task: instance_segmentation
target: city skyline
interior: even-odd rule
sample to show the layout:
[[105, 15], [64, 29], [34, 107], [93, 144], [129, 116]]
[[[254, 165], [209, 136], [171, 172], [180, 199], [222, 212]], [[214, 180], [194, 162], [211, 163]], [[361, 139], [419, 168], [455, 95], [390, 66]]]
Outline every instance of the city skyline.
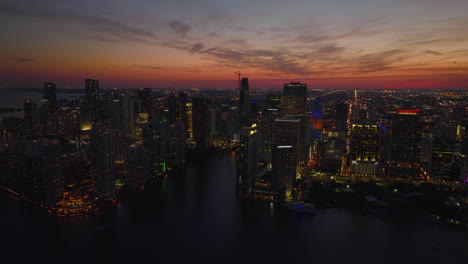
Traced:
[[468, 57], [466, 26], [468, 18], [463, 12], [468, 8], [467, 1], [402, 1], [336, 1], [322, 2], [296, 1], [285, 3], [278, 1], [231, 2], [225, 1], [159, 1], [155, 3], [142, 2], [106, 1], [78, 3], [71, 1], [24, 1], [20, 3], [6, 0], [0, 3], [1, 22], [6, 25], [1, 32], [8, 37], [2, 42], [0, 56], [5, 63], [1, 66], [0, 87], [17, 87], [40, 88], [46, 80], [53, 82], [59, 87], [83, 88], [83, 79], [97, 77], [101, 79], [103, 88], [171, 87], [190, 88], [234, 88], [238, 85], [234, 74], [239, 70], [251, 80], [251, 87], [278, 88], [284, 83], [299, 81], [308, 83], [309, 88], [342, 88], [356, 89], [371, 88], [464, 89], [468, 87], [466, 76]]

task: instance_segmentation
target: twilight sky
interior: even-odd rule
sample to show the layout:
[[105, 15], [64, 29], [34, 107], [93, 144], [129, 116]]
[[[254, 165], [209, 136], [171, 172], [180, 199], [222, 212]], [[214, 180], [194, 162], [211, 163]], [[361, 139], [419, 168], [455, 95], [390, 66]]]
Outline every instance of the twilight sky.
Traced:
[[313, 88], [468, 88], [468, 0], [462, 0], [265, 0], [132, 0], [79, 0], [0, 0], [0, 60], [0, 86], [42, 87], [44, 81], [56, 82], [59, 87], [83, 88], [85, 78], [99, 77], [104, 88], [121, 87], [221, 87], [231, 88], [237, 86], [235, 71], [241, 71], [244, 77], [249, 77], [252, 87], [281, 87], [285, 81], [303, 81]]

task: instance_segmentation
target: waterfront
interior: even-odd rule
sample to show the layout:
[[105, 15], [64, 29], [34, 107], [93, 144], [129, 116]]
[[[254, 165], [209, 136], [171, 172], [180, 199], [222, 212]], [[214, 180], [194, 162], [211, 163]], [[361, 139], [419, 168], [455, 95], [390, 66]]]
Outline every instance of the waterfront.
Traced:
[[[24, 117], [23, 109], [24, 101], [27, 99], [32, 99], [37, 105], [38, 108], [43, 98], [43, 93], [41, 89], [33, 90], [26, 90], [19, 88], [16, 90], [0, 90], [1, 94], [0, 101], [0, 107], [5, 108], [19, 109], [21, 111], [13, 111], [0, 113], [0, 120], [6, 117]], [[84, 96], [84, 93], [69, 93], [57, 92], [57, 98], [72, 100], [78, 99], [80, 96]]]
[[[18, 264], [28, 261], [70, 262], [85, 263], [105, 261], [114, 263], [149, 260], [156, 262], [170, 261], [171, 263], [195, 261], [214, 262], [257, 262], [282, 261], [324, 263], [334, 263], [346, 261], [366, 263], [409, 263], [413, 262], [438, 263], [458, 263], [467, 258], [468, 231], [447, 226], [380, 218], [342, 209], [327, 209], [319, 211], [315, 216], [296, 214], [263, 202], [248, 201], [237, 199], [235, 189], [235, 160], [231, 155], [191, 163], [184, 175], [173, 176], [154, 185], [143, 193], [131, 197], [111, 208], [105, 209], [95, 215], [69, 218], [52, 216], [40, 209], [4, 191], [0, 192], [2, 247], [4, 258], [13, 257]], [[440, 244], [440, 250], [432, 250], [435, 242]]]

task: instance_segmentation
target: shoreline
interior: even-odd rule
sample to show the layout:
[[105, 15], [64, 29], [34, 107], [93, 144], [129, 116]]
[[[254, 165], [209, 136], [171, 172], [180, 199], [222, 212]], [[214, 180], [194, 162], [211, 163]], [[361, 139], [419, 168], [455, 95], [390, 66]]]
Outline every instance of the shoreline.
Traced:
[[[379, 211], [378, 209], [372, 208], [375, 210], [369, 210], [365, 208], [360, 210], [358, 209], [342, 207], [320, 207], [319, 210], [336, 209], [345, 209], [350, 210], [354, 212], [366, 214], [367, 215], [385, 219], [396, 219], [403, 220], [407, 222], [412, 221], [437, 225], [442, 225], [461, 228], [468, 231], [468, 223], [458, 221], [451, 219], [443, 219], [439, 216], [433, 215], [431, 217], [427, 215], [422, 215], [410, 216], [400, 212], [396, 211]], [[22, 195], [17, 192], [2, 185], [0, 185], [0, 188], [4, 190], [10, 194], [18, 198], [28, 202], [41, 209], [45, 212], [56, 217], [75, 217], [79, 216], [90, 215], [100, 211], [101, 208], [97, 206], [90, 211], [89, 212], [73, 214], [63, 214], [57, 213], [50, 209], [29, 198]], [[238, 195], [238, 199], [248, 201], [257, 201], [263, 203], [273, 203], [278, 204], [278, 202], [259, 199], [252, 197], [242, 195]]]
[[99, 211], [101, 207], [96, 207], [91, 210], [92, 211], [82, 213], [70, 214], [62, 214], [54, 212], [54, 210], [43, 205], [23, 195], [22, 195], [15, 191], [0, 184], [0, 188], [12, 195], [18, 198], [28, 202], [41, 209], [45, 212], [56, 217], [72, 217], [88, 215], [92, 214]]

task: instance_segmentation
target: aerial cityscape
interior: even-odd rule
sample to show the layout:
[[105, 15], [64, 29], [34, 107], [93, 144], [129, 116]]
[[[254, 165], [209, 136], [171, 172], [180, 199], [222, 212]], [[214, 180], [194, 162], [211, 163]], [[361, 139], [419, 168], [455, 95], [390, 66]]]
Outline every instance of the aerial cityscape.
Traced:
[[191, 261], [246, 263], [280, 261], [334, 263], [346, 261], [365, 263], [458, 262], [468, 257], [468, 48], [466, 2], [462, 1], [388, 1], [294, 1], [290, 6], [284, 2], [242, 1], [241, 5], [226, 1], [167, 1], [128, 3], [124, 1], [83, 1], [94, 7], [86, 13], [73, 1], [18, 2], [0, 1], [1, 21], [10, 26], [1, 30], [9, 38], [2, 42], [0, 84], [0, 210], [5, 256], [20, 263], [34, 261], [92, 263], [141, 261], [152, 258], [179, 263]]

